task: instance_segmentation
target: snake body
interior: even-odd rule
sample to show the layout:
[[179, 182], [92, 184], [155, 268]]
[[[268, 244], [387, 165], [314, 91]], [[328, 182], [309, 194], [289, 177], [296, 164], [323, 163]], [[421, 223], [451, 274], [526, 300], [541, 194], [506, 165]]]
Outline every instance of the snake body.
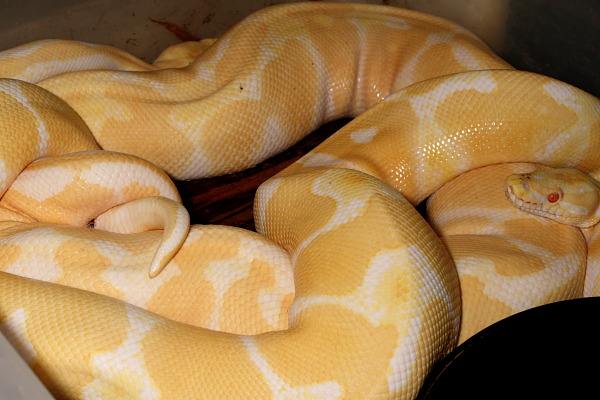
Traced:
[[[96, 68], [78, 45], [72, 52], [55, 50], [55, 58], [72, 60], [82, 70], [37, 81], [26, 79], [30, 76], [48, 76], [45, 70], [56, 62], [46, 61], [47, 52], [41, 52], [42, 62], [36, 64], [37, 53], [28, 46], [21, 52], [14, 51], [5, 58], [7, 63], [20, 65], [10, 77], [36, 83], [66, 101], [84, 120], [103, 149], [133, 154], [152, 162], [176, 179], [189, 179], [229, 173], [247, 168], [282, 150], [327, 121], [360, 113], [393, 92], [412, 83], [441, 75], [468, 70], [511, 67], [497, 57], [475, 36], [454, 24], [423, 14], [395, 8], [364, 5], [342, 5], [325, 3], [318, 5], [297, 4], [261, 10], [237, 24], [187, 68], [155, 71], [122, 61], [124, 71], [90, 70]], [[111, 52], [103, 55], [102, 59], [113, 57]], [[42, 72], [32, 71], [38, 65]]]
[[428, 201], [427, 206], [430, 224], [440, 237], [454, 260], [459, 275], [463, 312], [458, 342], [462, 342], [493, 323], [520, 311], [551, 302], [581, 297], [588, 263], [585, 239], [578, 228], [540, 218], [512, 207], [507, 197], [503, 195], [506, 177], [538, 171], [544, 166], [527, 163], [489, 165], [463, 174], [436, 191]]
[[[0, 62], [14, 68], [0, 82], [0, 173], [3, 195], [0, 271], [0, 328], [58, 398], [413, 398], [432, 364], [455, 346], [460, 332], [472, 332], [515, 310], [504, 309], [488, 318], [466, 302], [463, 314], [460, 297], [495, 303], [488, 291], [498, 290], [477, 274], [468, 279], [449, 235], [441, 240], [413, 207], [439, 189], [441, 201], [458, 179], [473, 186], [469, 171], [495, 164], [524, 161], [591, 172], [600, 168], [600, 102], [593, 96], [552, 78], [514, 70], [465, 29], [430, 16], [391, 7], [312, 2], [271, 7], [246, 18], [205, 50], [186, 68], [164, 69], [139, 62], [110, 48], [78, 44], [72, 54], [68, 43], [38, 42], [0, 54]], [[168, 233], [142, 230], [177, 226], [178, 199], [163, 174], [152, 173], [155, 182], [167, 182], [162, 190], [149, 189], [124, 200], [125, 188], [142, 186], [135, 177], [114, 189], [97, 181], [114, 173], [104, 169], [101, 149], [137, 155], [136, 160], [148, 160], [178, 179], [215, 175], [247, 168], [289, 145], [325, 121], [349, 115], [358, 117], [301, 159], [260, 186], [255, 203], [257, 234], [233, 228], [192, 226], [186, 235], [176, 228], [173, 259], [147, 270], [162, 243], [172, 243]], [[85, 182], [83, 192], [108, 188], [106, 204], [77, 218], [84, 225], [108, 213], [105, 230], [59, 225], [66, 222], [44, 221], [44, 211], [33, 217], [24, 208], [55, 207], [46, 200], [63, 194], [58, 190], [41, 190], [52, 195], [37, 196], [31, 185], [43, 185], [45, 171], [86, 164], [67, 160], [82, 155], [96, 157], [88, 163], [98, 174], [95, 182], [76, 173], [61, 175], [66, 189], [73, 180]], [[542, 294], [539, 303], [583, 294], [585, 247], [575, 237], [564, 251], [569, 274], [546, 274], [567, 289], [553, 297]], [[476, 246], [466, 253], [488, 252], [492, 279], [515, 272], [498, 251]], [[538, 242], [518, 243], [524, 236], [508, 221], [500, 229], [519, 254], [543, 246]], [[135, 226], [148, 208], [128, 207], [130, 200], [144, 202], [160, 219]], [[197, 289], [208, 292], [200, 312], [185, 313]], [[99, 59], [119, 70], [106, 70], [89, 63], [91, 50], [100, 51]], [[69, 199], [57, 201], [64, 210], [83, 201]], [[64, 52], [42, 51], [45, 45], [65, 46]], [[110, 222], [125, 219], [135, 225], [123, 228]], [[172, 196], [169, 200], [147, 201], [145, 196]], [[500, 187], [501, 201], [503, 178], [482, 188]], [[154, 168], [146, 161], [135, 161], [142, 170]], [[243, 299], [238, 311], [232, 306], [235, 297]], [[563, 237], [572, 237], [574, 227], [567, 227]], [[36, 251], [36, 243], [50, 246]], [[170, 302], [185, 302], [171, 309]]]

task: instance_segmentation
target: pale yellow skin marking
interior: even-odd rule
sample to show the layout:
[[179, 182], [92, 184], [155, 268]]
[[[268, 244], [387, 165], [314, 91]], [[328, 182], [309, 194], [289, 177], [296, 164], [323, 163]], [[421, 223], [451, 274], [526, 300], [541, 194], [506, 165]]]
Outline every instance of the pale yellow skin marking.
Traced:
[[[0, 272], [0, 326], [11, 337], [26, 341], [32, 367], [58, 398], [240, 398], [319, 398], [323, 399], [414, 398], [432, 364], [455, 346], [460, 326], [462, 288], [454, 264], [437, 236], [410, 204], [416, 204], [459, 175], [485, 165], [524, 160], [599, 171], [600, 102], [591, 95], [550, 78], [513, 70], [464, 29], [439, 19], [400, 9], [367, 5], [312, 2], [273, 7], [250, 16], [201, 53], [187, 68], [135, 72], [79, 71], [48, 78], [36, 86], [0, 79], [0, 100], [8, 112], [0, 114], [0, 123], [17, 121], [22, 131], [0, 130], [0, 143], [18, 146], [7, 153], [0, 147], [2, 194], [31, 160], [46, 155], [97, 149], [95, 139], [108, 149], [138, 152], [180, 179], [241, 170], [284, 148], [326, 120], [363, 113], [308, 155], [265, 183], [257, 190], [256, 229], [277, 244], [265, 254], [286, 254], [293, 267], [296, 298], [289, 311], [289, 327], [250, 337], [200, 329], [98, 294], [20, 276], [31, 272], [19, 261], [25, 246], [36, 261], [43, 252], [32, 251], [36, 243], [56, 240], [48, 273], [55, 279], [73, 254], [91, 259], [77, 259], [72, 268], [95, 269], [102, 277], [94, 282], [114, 282], [123, 264], [113, 260], [148, 252], [111, 252], [160, 235], [155, 232], [129, 234], [129, 240], [93, 240], [78, 244], [66, 254], [54, 250], [74, 243], [63, 238], [82, 234], [51, 226], [33, 228], [22, 222], [0, 223], [14, 252], [0, 252], [20, 274]], [[236, 288], [263, 300], [265, 280], [275, 285], [277, 270], [252, 255], [242, 266], [248, 276], [232, 286], [225, 300], [209, 297], [221, 311], [236, 297]], [[193, 257], [199, 246], [185, 244], [172, 261], [207, 260], [205, 291], [218, 281], [215, 261], [247, 256], [245, 236], [241, 241], [218, 240], [210, 255]], [[152, 286], [156, 279], [176, 281], [179, 272], [169, 264], [155, 280], [148, 279], [146, 263], [142, 281], [153, 290], [179, 290], [179, 285]], [[275, 291], [272, 298], [289, 305], [290, 297]], [[85, 230], [85, 235], [119, 235], [98, 230]], [[263, 315], [266, 307], [252, 305], [253, 315]], [[146, 303], [147, 298], [133, 291], [130, 296]], [[530, 242], [518, 249], [535, 248]], [[61, 96], [76, 113], [55, 96]], [[24, 238], [41, 233], [34, 241]]]

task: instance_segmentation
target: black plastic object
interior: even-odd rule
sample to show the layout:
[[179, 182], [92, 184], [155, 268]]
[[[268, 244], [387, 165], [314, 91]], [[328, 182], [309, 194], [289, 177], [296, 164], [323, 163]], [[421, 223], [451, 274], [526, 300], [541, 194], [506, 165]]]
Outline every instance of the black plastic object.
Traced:
[[467, 340], [437, 364], [429, 375], [418, 396], [418, 400], [462, 399], [600, 399], [600, 301], [600, 297], [563, 301], [538, 307], [516, 314], [489, 327]]

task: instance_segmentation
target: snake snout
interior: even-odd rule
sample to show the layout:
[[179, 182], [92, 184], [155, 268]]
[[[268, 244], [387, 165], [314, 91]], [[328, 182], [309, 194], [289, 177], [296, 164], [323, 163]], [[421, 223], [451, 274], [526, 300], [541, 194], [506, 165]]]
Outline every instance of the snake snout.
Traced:
[[505, 181], [505, 192], [508, 197], [513, 203], [517, 203], [520, 199], [519, 193], [529, 190], [530, 187], [528, 181], [528, 177], [521, 174], [514, 174], [507, 177]]

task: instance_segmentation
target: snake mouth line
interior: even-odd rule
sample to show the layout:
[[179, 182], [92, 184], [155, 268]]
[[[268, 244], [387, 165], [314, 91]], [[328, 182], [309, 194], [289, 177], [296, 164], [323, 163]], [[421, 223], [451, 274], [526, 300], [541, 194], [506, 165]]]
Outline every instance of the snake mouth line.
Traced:
[[532, 211], [544, 211], [540, 209], [541, 205], [540, 203], [528, 202], [517, 196], [517, 194], [515, 193], [512, 185], [508, 185], [505, 192], [510, 201], [518, 208], [523, 210]]
[[508, 185], [505, 191], [506, 194], [509, 199], [519, 210], [530, 213], [534, 215], [540, 216], [553, 219], [561, 219], [566, 218], [564, 215], [551, 212], [543, 209], [543, 205], [540, 203], [526, 201], [521, 198], [517, 196], [513, 189], [512, 185]]

